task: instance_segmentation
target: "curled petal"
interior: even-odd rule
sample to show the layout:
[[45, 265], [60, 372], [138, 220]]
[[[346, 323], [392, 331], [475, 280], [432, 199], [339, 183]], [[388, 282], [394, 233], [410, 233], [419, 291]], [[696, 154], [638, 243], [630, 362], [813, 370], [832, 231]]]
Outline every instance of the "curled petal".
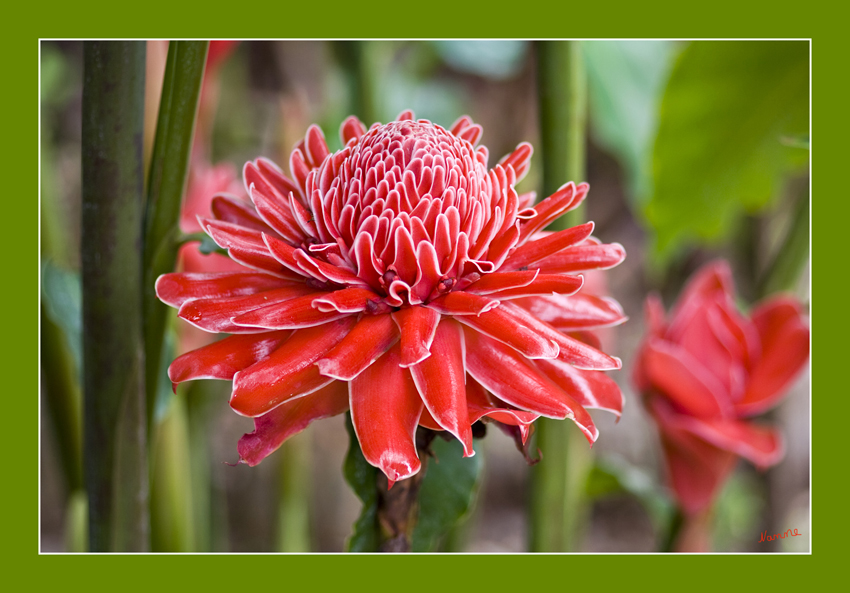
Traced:
[[276, 450], [289, 438], [302, 431], [313, 421], [334, 416], [349, 409], [348, 387], [345, 382], [335, 381], [330, 384], [306, 396], [289, 401], [254, 419], [255, 427], [254, 431], [241, 436], [238, 445], [240, 461], [250, 466], [255, 466]]
[[532, 283], [536, 278], [540, 270], [535, 270], [508, 272], [497, 272], [485, 275], [467, 287], [466, 292], [485, 295], [511, 289], [525, 287]]
[[407, 478], [418, 472], [421, 467], [414, 440], [416, 428], [424, 406], [408, 370], [398, 366], [401, 361], [398, 345], [394, 347], [349, 383], [349, 397], [353, 425], [365, 458], [372, 465], [381, 469], [391, 482]]
[[314, 362], [341, 341], [354, 325], [355, 318], [349, 317], [322, 326], [295, 331], [288, 340], [279, 347], [267, 358], [234, 375], [230, 405], [237, 413], [247, 416], [261, 416], [286, 401], [313, 392], [333, 381], [330, 377], [322, 376]]

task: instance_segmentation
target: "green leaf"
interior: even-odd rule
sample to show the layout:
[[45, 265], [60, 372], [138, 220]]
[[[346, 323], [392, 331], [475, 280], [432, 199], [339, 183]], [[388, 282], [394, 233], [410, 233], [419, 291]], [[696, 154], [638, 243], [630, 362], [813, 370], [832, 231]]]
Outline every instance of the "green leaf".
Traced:
[[420, 504], [419, 517], [413, 534], [412, 551], [417, 552], [435, 551], [442, 538], [453, 528], [465, 518], [473, 503], [479, 486], [481, 473], [481, 454], [464, 459], [462, 444], [455, 439], [448, 441], [438, 438], [431, 443], [431, 449], [436, 457], [429, 459], [419, 495]]
[[82, 359], [82, 294], [79, 274], [60, 268], [48, 260], [42, 263], [42, 273], [41, 294], [46, 313], [55, 324], [60, 327], [66, 340], [66, 344], [73, 357], [78, 377], [81, 377]]
[[595, 140], [618, 158], [624, 170], [633, 198], [651, 192], [651, 149], [658, 122], [658, 107], [675, 51], [676, 43], [669, 41], [615, 40], [611, 41], [586, 41], [581, 44], [587, 70], [591, 127]]
[[808, 152], [788, 146], [781, 139], [808, 134], [809, 44], [801, 42], [694, 42], [683, 51], [673, 69], [662, 101], [660, 119], [653, 155], [654, 193], [645, 207], [645, 216], [655, 232], [655, 253], [661, 259], [667, 259], [677, 247], [686, 242], [724, 239], [744, 211], [753, 212], [767, 205], [783, 176], [808, 162]]
[[378, 551], [381, 538], [377, 517], [378, 505], [378, 496], [376, 487], [379, 470], [368, 463], [363, 455], [351, 421], [350, 413], [346, 413], [346, 426], [349, 436], [349, 448], [343, 466], [344, 477], [363, 504], [361, 513], [354, 525], [352, 534], [346, 543], [346, 550], [350, 552], [373, 552]]

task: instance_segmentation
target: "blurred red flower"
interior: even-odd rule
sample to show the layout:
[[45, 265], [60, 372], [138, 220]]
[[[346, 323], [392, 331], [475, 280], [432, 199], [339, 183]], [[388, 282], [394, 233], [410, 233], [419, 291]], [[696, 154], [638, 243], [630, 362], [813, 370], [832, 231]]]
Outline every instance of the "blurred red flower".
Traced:
[[658, 426], [671, 485], [679, 505], [686, 514], [693, 515], [709, 508], [740, 455], [762, 468], [778, 463], [783, 454], [782, 438], [776, 429], [746, 420], [777, 404], [797, 374], [804, 368], [809, 354], [809, 329], [804, 323], [799, 304], [788, 296], [778, 296], [759, 303], [747, 319], [735, 306], [731, 271], [726, 261], [715, 261], [700, 269], [686, 286], [667, 323], [661, 301], [651, 296], [645, 305], [649, 330], [639, 352], [633, 376], [636, 387], [643, 395], [645, 406]]
[[365, 458], [394, 481], [409, 477], [421, 469], [413, 437], [418, 426], [449, 432], [462, 442], [466, 457], [473, 454], [471, 424], [483, 418], [519, 428], [523, 439], [538, 416], [573, 419], [592, 444], [599, 434], [585, 408], [602, 408], [620, 414], [623, 398], [616, 384], [601, 371], [620, 368], [620, 361], [587, 344], [590, 329], [622, 322], [626, 317], [614, 300], [577, 292], [584, 281], [574, 272], [612, 267], [625, 257], [620, 244], [602, 244], [591, 236], [592, 222], [552, 234], [540, 231], [553, 220], [583, 201], [589, 186], [569, 183], [532, 208], [533, 194], [517, 195], [513, 184], [527, 172], [532, 149], [525, 142], [488, 172], [488, 149], [476, 146], [482, 129], [465, 116], [447, 130], [404, 111], [395, 122], [367, 128], [352, 116], [341, 125], [342, 150], [331, 154], [319, 128], [311, 126], [290, 157], [291, 179], [262, 157], [244, 166], [244, 183], [253, 205], [221, 194], [212, 200], [212, 219], [201, 219], [202, 228], [244, 268], [234, 272], [165, 274], [156, 281], [158, 298], [179, 309], [178, 316], [207, 331], [234, 335], [176, 358], [168, 370], [173, 383], [200, 378], [233, 379], [231, 408], [255, 419], [255, 431], [242, 437], [238, 447], [241, 461], [253, 466], [312, 421], [349, 410]]

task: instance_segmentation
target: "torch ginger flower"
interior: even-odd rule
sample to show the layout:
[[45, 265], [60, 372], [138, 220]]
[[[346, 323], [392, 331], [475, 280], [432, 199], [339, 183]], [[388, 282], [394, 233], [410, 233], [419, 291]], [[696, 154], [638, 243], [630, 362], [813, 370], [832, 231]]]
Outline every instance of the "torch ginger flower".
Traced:
[[796, 375], [803, 369], [809, 354], [809, 332], [796, 301], [786, 296], [775, 297], [758, 304], [747, 319], [735, 308], [732, 276], [727, 262], [717, 261], [702, 268], [687, 285], [668, 323], [664, 318], [663, 306], [657, 297], [648, 298], [646, 307], [649, 332], [639, 352], [633, 379], [658, 427], [671, 485], [679, 505], [687, 515], [693, 516], [708, 509], [740, 455], [762, 468], [778, 463], [784, 453], [780, 433], [773, 428], [749, 422], [748, 418], [776, 405]]
[[391, 483], [414, 475], [421, 467], [414, 440], [417, 426], [448, 431], [463, 444], [465, 457], [473, 454], [471, 425], [482, 418], [518, 428], [524, 440], [538, 416], [574, 420], [592, 445], [599, 433], [585, 408], [604, 408], [619, 415], [623, 400], [617, 385], [601, 371], [621, 368], [620, 361], [587, 344], [588, 329], [623, 322], [623, 311], [614, 300], [577, 293], [584, 280], [574, 272], [615, 266], [625, 257], [620, 244], [602, 244], [591, 236], [592, 222], [554, 233], [541, 232], [552, 220], [583, 202], [589, 186], [569, 183], [532, 208], [533, 194], [517, 195], [513, 185], [527, 173], [532, 150], [526, 142], [488, 171], [488, 149], [475, 146], [483, 130], [465, 116], [447, 130], [407, 111], [390, 123], [369, 128], [351, 116], [340, 126], [344, 149], [331, 154], [319, 127], [311, 126], [290, 157], [291, 179], [270, 161], [261, 158], [244, 166], [244, 183], [254, 206], [219, 195], [213, 201], [213, 219], [201, 219], [202, 228], [244, 268], [241, 272], [164, 274], [155, 285], [160, 300], [179, 309], [178, 316], [207, 331], [234, 335], [175, 359], [168, 371], [173, 383], [202, 378], [234, 380], [230, 405], [237, 413], [255, 418], [255, 429], [239, 441], [240, 461], [253, 466], [314, 420], [349, 411], [365, 460], [383, 471]]

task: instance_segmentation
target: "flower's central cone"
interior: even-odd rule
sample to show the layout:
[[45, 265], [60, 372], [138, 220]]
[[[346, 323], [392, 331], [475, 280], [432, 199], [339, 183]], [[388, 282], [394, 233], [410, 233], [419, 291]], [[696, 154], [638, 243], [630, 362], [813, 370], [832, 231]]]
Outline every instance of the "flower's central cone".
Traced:
[[319, 231], [341, 247], [358, 275], [376, 290], [391, 297], [390, 301], [426, 302], [437, 287], [458, 286], [457, 281], [465, 275], [490, 271], [494, 268], [487, 260], [490, 243], [498, 232], [514, 225], [516, 214], [516, 195], [513, 189], [514, 175], [500, 168], [487, 172], [487, 149], [472, 146], [478, 135], [474, 128], [464, 138], [425, 120], [405, 120], [375, 126], [357, 138], [351, 138], [342, 150], [326, 158], [316, 172], [309, 192]]

